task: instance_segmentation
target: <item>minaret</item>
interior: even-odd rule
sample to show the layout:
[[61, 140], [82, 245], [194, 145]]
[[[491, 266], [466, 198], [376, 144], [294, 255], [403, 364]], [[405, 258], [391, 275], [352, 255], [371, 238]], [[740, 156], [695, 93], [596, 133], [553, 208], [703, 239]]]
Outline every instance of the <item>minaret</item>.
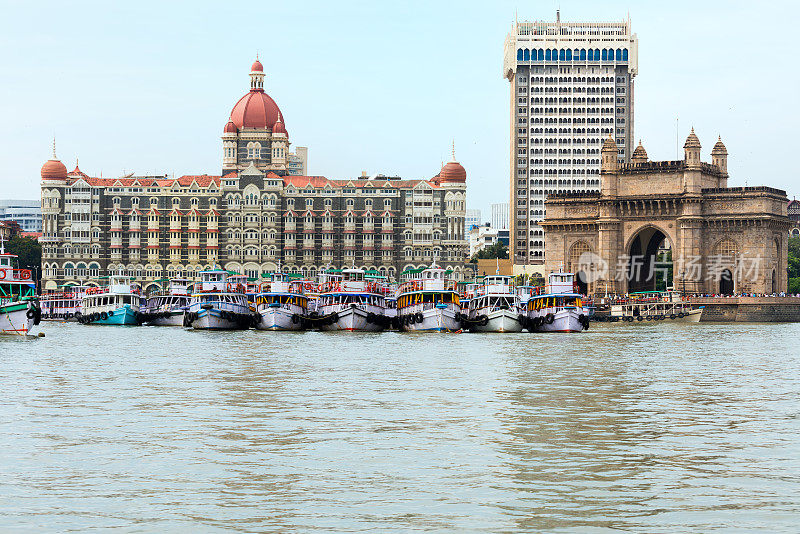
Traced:
[[610, 134], [604, 142], [601, 151], [601, 192], [603, 196], [617, 196], [618, 149], [616, 144]]
[[717, 142], [714, 146], [711, 153], [712, 157], [712, 164], [717, 166], [723, 173], [727, 174], [727, 157], [728, 153], [726, 148], [722, 141], [720, 135]]
[[685, 162], [687, 166], [691, 165], [694, 166], [700, 164], [700, 157], [701, 145], [698, 138], [695, 133], [693, 127], [690, 133], [686, 140], [684, 145], [685, 153]]
[[696, 136], [693, 127], [684, 145], [685, 155], [684, 168], [684, 188], [687, 193], [693, 193], [700, 194], [702, 187], [701, 160], [700, 161], [701, 145], [697, 136]]

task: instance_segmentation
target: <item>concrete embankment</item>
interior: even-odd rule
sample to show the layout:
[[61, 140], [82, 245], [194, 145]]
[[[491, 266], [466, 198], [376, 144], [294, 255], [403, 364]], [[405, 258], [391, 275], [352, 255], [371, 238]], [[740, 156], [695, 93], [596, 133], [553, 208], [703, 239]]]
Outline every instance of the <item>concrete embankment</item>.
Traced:
[[696, 306], [706, 306], [701, 317], [701, 322], [800, 322], [800, 298], [796, 297], [701, 297], [686, 299]]

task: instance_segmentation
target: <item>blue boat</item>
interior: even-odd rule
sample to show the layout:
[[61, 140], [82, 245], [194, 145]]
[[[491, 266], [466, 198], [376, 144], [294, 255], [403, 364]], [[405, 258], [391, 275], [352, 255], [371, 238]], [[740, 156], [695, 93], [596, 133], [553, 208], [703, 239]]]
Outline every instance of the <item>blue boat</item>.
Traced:
[[120, 274], [110, 276], [108, 285], [104, 287], [89, 288], [83, 298], [81, 315], [77, 319], [82, 324], [118, 325], [128, 325], [135, 326], [140, 324], [140, 309], [145, 305], [145, 301], [141, 296], [138, 284], [133, 283], [131, 278], [124, 275]]

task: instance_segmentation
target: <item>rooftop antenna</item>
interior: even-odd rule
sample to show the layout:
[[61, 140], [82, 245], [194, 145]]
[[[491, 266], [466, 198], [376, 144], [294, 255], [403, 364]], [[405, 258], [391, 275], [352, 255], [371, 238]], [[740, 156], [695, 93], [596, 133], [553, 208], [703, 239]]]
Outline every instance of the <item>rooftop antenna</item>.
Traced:
[[561, 8], [557, 9], [557, 18], [556, 22], [559, 23], [560, 23], [560, 9]]
[[676, 161], [679, 160], [679, 119], [680, 118], [676, 117]]

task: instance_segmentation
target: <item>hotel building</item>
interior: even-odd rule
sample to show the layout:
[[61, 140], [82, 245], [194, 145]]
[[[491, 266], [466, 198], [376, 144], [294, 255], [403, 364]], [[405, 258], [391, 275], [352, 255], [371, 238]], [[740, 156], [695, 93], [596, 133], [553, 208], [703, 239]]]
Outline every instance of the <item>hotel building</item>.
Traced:
[[127, 175], [117, 178], [92, 178], [77, 167], [71, 172], [54, 155], [41, 169], [43, 237], [43, 288], [49, 290], [65, 284], [92, 283], [92, 278], [123, 270], [135, 276], [147, 291], [160, 278], [178, 276], [193, 277], [196, 272], [216, 265], [254, 277], [278, 269], [312, 276], [324, 268], [357, 266], [394, 277], [404, 270], [430, 264], [434, 259], [460, 277], [468, 248], [464, 231], [466, 172], [460, 164], [451, 160], [432, 178], [409, 180], [379, 175], [369, 178], [333, 180], [320, 176], [298, 175], [306, 169], [307, 149], [298, 149], [293, 159], [287, 129], [280, 108], [264, 90], [263, 65], [257, 60], [251, 67], [249, 91], [234, 106], [222, 133], [222, 171], [220, 175], [152, 176]]
[[601, 148], [604, 138], [612, 135], [616, 143], [620, 162], [628, 161], [632, 152], [633, 132], [633, 79], [637, 73], [638, 39], [631, 31], [630, 22], [562, 22], [558, 16], [555, 22], [516, 22], [505, 40], [503, 75], [510, 81], [510, 197], [511, 257], [516, 264], [541, 263], [545, 257], [544, 235], [539, 222], [544, 218], [544, 201], [549, 193], [598, 191], [600, 187]]

